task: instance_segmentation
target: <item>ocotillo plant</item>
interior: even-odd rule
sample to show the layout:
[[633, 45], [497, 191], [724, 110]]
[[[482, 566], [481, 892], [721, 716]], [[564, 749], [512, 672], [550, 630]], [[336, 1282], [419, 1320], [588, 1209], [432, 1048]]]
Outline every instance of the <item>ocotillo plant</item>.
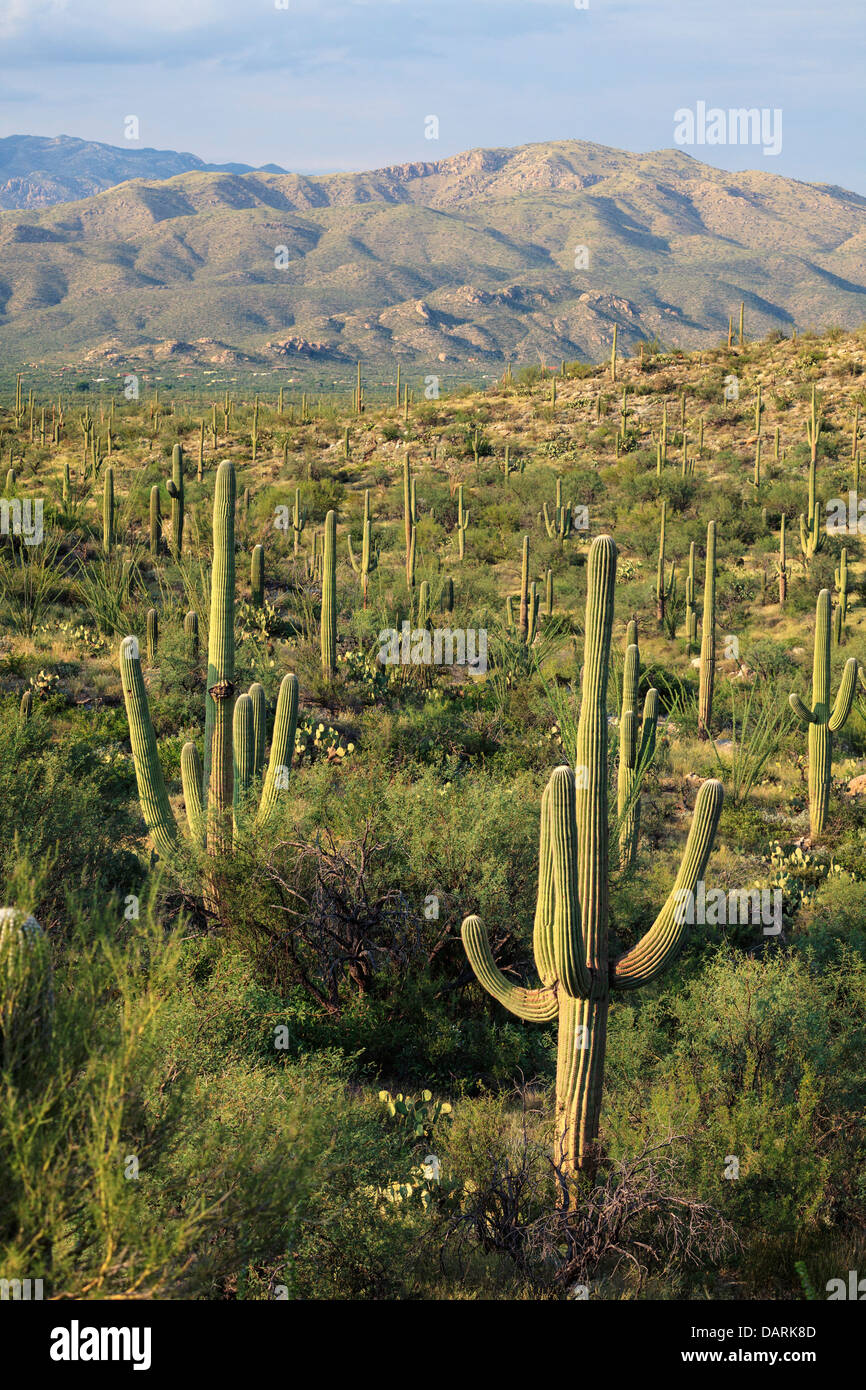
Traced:
[[[216, 472], [213, 525], [214, 557], [212, 573], [206, 706], [204, 770], [195, 743], [187, 742], [181, 752], [181, 771], [188, 826], [192, 842], [215, 858], [227, 850], [231, 839], [226, 819], [233, 803], [234, 765], [233, 740], [235, 568], [234, 547], [236, 490], [234, 465], [223, 461]], [[120, 667], [141, 810], [156, 850], [166, 857], [173, 853], [179, 831], [168, 798], [142, 674], [138, 641], [126, 636], [120, 645]], [[264, 825], [275, 808], [280, 792], [287, 790], [297, 722], [298, 680], [292, 673], [284, 677], [279, 692], [270, 754], [256, 824]], [[214, 890], [209, 884], [204, 895], [209, 904], [214, 904]]]
[[672, 563], [669, 579], [666, 583], [665, 576], [666, 516], [666, 502], [663, 498], [661, 505], [658, 560], [657, 564], [656, 597], [657, 623], [661, 630], [664, 626], [666, 602], [673, 597], [675, 584], [675, 568]]
[[609, 959], [609, 832], [608, 827], [607, 690], [617, 552], [612, 537], [596, 538], [589, 552], [582, 698], [577, 734], [576, 771], [562, 767], [554, 770], [542, 799], [538, 889], [533, 948], [542, 987], [531, 990], [515, 984], [500, 972], [494, 961], [485, 928], [476, 915], [464, 919], [462, 941], [471, 965], [481, 985], [511, 1012], [528, 1021], [559, 1021], [554, 1161], [568, 1176], [579, 1170], [592, 1174], [598, 1165], [598, 1135], [610, 990], [636, 988], [658, 977], [673, 960], [681, 944], [686, 916], [682, 906], [704, 875], [721, 811], [723, 791], [720, 781], [709, 781], [700, 788], [686, 848], [673, 891], [649, 931], [631, 950], [612, 963]]
[[159, 485], [155, 484], [151, 487], [150, 500], [150, 553], [153, 559], [157, 559], [161, 551], [162, 527]]
[[716, 582], [716, 521], [709, 521], [707, 532], [706, 559], [700, 667], [698, 722], [699, 735], [703, 738], [709, 738], [712, 709], [715, 671], [715, 604]]
[[465, 551], [465, 540], [470, 518], [468, 510], [464, 509], [463, 502], [463, 483], [458, 485], [458, 502], [457, 523], [458, 545], [458, 556], [461, 561], [464, 559]]
[[1, 907], [0, 912], [0, 1072], [6, 1079], [21, 1084], [29, 1061], [45, 1055], [50, 1045], [54, 1014], [54, 1000], [50, 949], [47, 937], [36, 919], [13, 907]]
[[264, 549], [263, 544], [256, 544], [253, 549], [251, 557], [251, 600], [254, 607], [259, 608], [264, 607], [265, 584], [265, 572]]
[[794, 712], [804, 727], [808, 727], [810, 827], [812, 838], [819, 836], [824, 830], [831, 786], [832, 754], [832, 735], [843, 727], [849, 716], [858, 680], [859, 664], [855, 657], [849, 658], [845, 666], [834, 706], [830, 711], [830, 621], [831, 599], [829, 590], [825, 589], [819, 593], [816, 608], [816, 624], [814, 644], [811, 707], [807, 707], [797, 693], [790, 694], [789, 701]]
[[175, 559], [179, 559], [182, 553], [184, 521], [184, 468], [183, 451], [180, 444], [175, 444], [172, 453], [172, 477], [167, 482], [167, 490], [172, 501], [171, 512], [172, 536], [172, 553]]
[[360, 575], [361, 581], [364, 609], [367, 607], [369, 584], [369, 576], [378, 566], [378, 557], [373, 548], [370, 512], [369, 489], [365, 489], [364, 504], [364, 512], [362, 528], [362, 546], [360, 558], [356, 557], [352, 548], [351, 535], [347, 533], [347, 545], [350, 562], [354, 572]]
[[779, 604], [783, 606], [787, 598], [787, 582], [788, 578], [787, 567], [786, 536], [786, 515], [782, 512], [781, 521], [778, 568], [779, 590]]
[[644, 703], [640, 731], [638, 727], [638, 706], [640, 675], [640, 658], [636, 623], [632, 621], [628, 625], [623, 676], [622, 706], [619, 731], [618, 807], [620, 862], [621, 869], [631, 868], [635, 860], [639, 833], [640, 813], [640, 783], [654, 756], [659, 704], [659, 693], [654, 687], [648, 690]]
[[690, 542], [688, 573], [686, 581], [685, 602], [686, 637], [688, 654], [691, 655], [697, 644], [697, 610], [695, 560], [695, 542]]
[[324, 679], [329, 682], [334, 678], [337, 666], [337, 651], [336, 538], [336, 512], [329, 509], [325, 522], [322, 581], [321, 617], [320, 624], [322, 670]]
[[103, 501], [103, 549], [105, 554], [110, 556], [114, 546], [115, 524], [114, 471], [112, 465], [107, 465], [104, 476]]
[[816, 499], [816, 485], [817, 451], [821, 433], [822, 423], [816, 404], [815, 390], [813, 386], [811, 404], [811, 413], [806, 427], [810, 453], [808, 509], [807, 516], [800, 515], [800, 535], [802, 552], [807, 564], [817, 552], [823, 548], [825, 536], [820, 527], [820, 511]]
[[547, 503], [543, 503], [543, 512], [545, 527], [549, 538], [558, 540], [561, 547], [566, 538], [570, 535], [573, 521], [573, 508], [571, 504], [562, 505], [562, 478], [557, 478], [556, 485], [556, 499], [553, 520], [549, 515]]

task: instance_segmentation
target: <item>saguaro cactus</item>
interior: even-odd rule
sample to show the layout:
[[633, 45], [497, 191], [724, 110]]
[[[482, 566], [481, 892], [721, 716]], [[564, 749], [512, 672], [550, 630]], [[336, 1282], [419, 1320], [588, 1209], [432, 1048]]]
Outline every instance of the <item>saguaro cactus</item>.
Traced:
[[825, 535], [820, 526], [820, 511], [816, 498], [816, 485], [817, 451], [820, 438], [822, 423], [816, 402], [815, 387], [812, 390], [810, 418], [807, 422], [806, 429], [810, 452], [808, 508], [807, 516], [800, 514], [800, 535], [802, 552], [807, 564], [817, 552], [823, 548], [825, 541]]
[[183, 451], [180, 444], [175, 444], [172, 453], [172, 477], [167, 482], [167, 489], [172, 502], [171, 511], [172, 537], [172, 553], [176, 560], [182, 555], [184, 519], [184, 482]]
[[684, 929], [683, 894], [693, 893], [706, 867], [721, 810], [723, 791], [720, 781], [708, 781], [699, 791], [690, 833], [675, 886], [651, 928], [634, 948], [612, 963], [608, 957], [608, 841], [607, 686], [617, 553], [612, 537], [602, 536], [593, 541], [588, 560], [586, 632], [576, 771], [562, 767], [553, 772], [542, 800], [538, 892], [534, 932], [534, 955], [542, 987], [530, 990], [508, 980], [495, 965], [485, 928], [477, 916], [467, 916], [462, 925], [463, 943], [472, 968], [483, 987], [514, 1014], [526, 1020], [559, 1021], [554, 1158], [568, 1175], [578, 1170], [593, 1172], [598, 1163], [598, 1134], [610, 989], [631, 989], [655, 979], [677, 955]]
[[814, 644], [811, 707], [807, 707], [796, 692], [789, 695], [790, 705], [803, 726], [808, 728], [810, 830], [814, 839], [824, 831], [831, 784], [832, 756], [832, 734], [843, 727], [849, 716], [858, 680], [859, 664], [855, 657], [849, 658], [845, 666], [834, 706], [830, 710], [830, 624], [831, 598], [829, 590], [825, 589], [819, 593], [816, 608], [816, 624]]
[[336, 513], [331, 509], [326, 515], [323, 560], [321, 615], [321, 654], [323, 675], [326, 681], [331, 681], [336, 673], [337, 659], [336, 655], [337, 637], [336, 552]]
[[103, 549], [106, 555], [110, 556], [114, 546], [115, 524], [114, 471], [112, 465], [107, 465], [104, 476], [103, 503]]
[[645, 698], [640, 729], [638, 731], [638, 705], [640, 674], [640, 657], [636, 622], [628, 624], [623, 675], [623, 690], [619, 737], [618, 800], [620, 867], [626, 869], [632, 866], [635, 859], [639, 833], [640, 813], [639, 782], [651, 762], [654, 753], [659, 706], [659, 694], [655, 688], [649, 688]]
[[[233, 723], [234, 691], [234, 620], [235, 596], [234, 531], [236, 497], [234, 464], [224, 461], [217, 469], [213, 521], [214, 560], [212, 573], [206, 705], [204, 770], [196, 744], [189, 742], [182, 748], [181, 771], [188, 826], [193, 843], [215, 857], [228, 848], [231, 836], [225, 820], [232, 807], [234, 776]], [[165, 786], [141, 668], [138, 639], [128, 635], [120, 644], [120, 669], [141, 810], [156, 850], [167, 857], [174, 852], [178, 831]], [[278, 696], [271, 747], [256, 824], [264, 825], [273, 811], [280, 793], [288, 788], [298, 711], [298, 682], [294, 673], [284, 676]], [[213, 904], [213, 889], [208, 885], [205, 899]]]
[[675, 586], [675, 568], [672, 563], [669, 579], [665, 580], [666, 513], [666, 502], [663, 498], [661, 505], [661, 510], [659, 540], [659, 549], [657, 567], [656, 592], [657, 621], [660, 629], [664, 627], [665, 610], [667, 601], [673, 598]]
[[573, 521], [573, 508], [570, 503], [563, 505], [562, 498], [562, 481], [559, 477], [556, 482], [556, 499], [553, 520], [549, 515], [547, 503], [543, 503], [543, 512], [545, 527], [549, 538], [558, 540], [561, 547], [571, 532]]
[[193, 610], [189, 610], [185, 616], [184, 623], [184, 632], [187, 638], [189, 659], [194, 663], [198, 662], [199, 650], [199, 625], [198, 614]]
[[787, 581], [788, 577], [787, 568], [786, 535], [786, 515], [782, 512], [781, 521], [778, 568], [779, 590], [779, 604], [783, 606], [787, 598]]
[[414, 485], [412, 477], [410, 456], [407, 454], [404, 460], [403, 480], [404, 500], [404, 524], [406, 556], [406, 573], [407, 587], [411, 596], [415, 582], [416, 538], [415, 527], [415, 517], [416, 513]]
[[364, 500], [364, 511], [362, 529], [362, 546], [360, 558], [356, 557], [352, 547], [351, 535], [347, 532], [347, 545], [350, 563], [355, 573], [360, 574], [364, 609], [368, 606], [369, 576], [378, 566], [378, 557], [373, 547], [370, 512], [369, 489], [365, 489]]
[[251, 598], [254, 606], [260, 608], [264, 606], [265, 586], [265, 572], [264, 549], [263, 544], [255, 544], [251, 556]]
[[297, 556], [299, 551], [301, 536], [306, 524], [307, 516], [306, 510], [302, 511], [300, 504], [300, 491], [296, 487], [292, 517], [293, 539], [293, 554]]
[[700, 737], [708, 738], [711, 724], [715, 669], [715, 605], [716, 583], [716, 521], [709, 521], [707, 532], [706, 559], [700, 667], [698, 729]]
[[458, 545], [458, 556], [461, 561], [464, 559], [465, 549], [465, 540], [470, 518], [468, 510], [464, 509], [463, 502], [463, 484], [458, 484], [458, 506], [457, 523]]
[[840, 615], [840, 622], [843, 627], [847, 620], [849, 589], [848, 548], [842, 548], [840, 558], [840, 563], [834, 573], [836, 588], [839, 594], [839, 604], [838, 611]]
[[686, 636], [688, 655], [692, 653], [697, 644], [697, 611], [695, 561], [695, 542], [690, 543], [688, 572], [686, 582], [685, 600]]
[[162, 524], [159, 486], [155, 484], [151, 487], [150, 500], [150, 553], [152, 558], [156, 559], [160, 555], [162, 536]]
[[150, 608], [147, 612], [146, 619], [147, 651], [148, 663], [152, 665], [155, 660], [158, 647], [159, 628], [158, 611], [154, 608]]

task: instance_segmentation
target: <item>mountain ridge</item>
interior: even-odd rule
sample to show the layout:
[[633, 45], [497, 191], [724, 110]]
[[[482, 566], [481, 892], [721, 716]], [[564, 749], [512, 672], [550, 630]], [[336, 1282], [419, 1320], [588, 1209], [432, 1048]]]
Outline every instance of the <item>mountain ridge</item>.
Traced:
[[275, 366], [288, 361], [398, 358], [418, 366], [603, 356], [617, 324], [623, 347], [652, 336], [689, 349], [716, 342], [745, 299], [752, 333], [830, 323], [853, 327], [866, 320], [866, 198], [846, 190], [754, 170], [735, 175], [704, 164], [679, 149], [634, 154], [582, 141], [555, 141], [508, 148], [470, 150], [435, 161], [412, 161], [376, 170], [319, 175], [198, 168], [160, 179], [134, 178], [77, 201], [0, 214], [0, 348], [6, 356], [119, 360], [187, 354], [192, 361], [224, 360], [227, 353]]

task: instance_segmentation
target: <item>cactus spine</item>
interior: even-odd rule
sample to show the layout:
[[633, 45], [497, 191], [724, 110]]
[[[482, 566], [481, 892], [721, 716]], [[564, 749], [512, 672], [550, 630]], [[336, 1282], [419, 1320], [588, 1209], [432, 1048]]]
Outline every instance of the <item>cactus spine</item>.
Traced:
[[819, 594], [816, 607], [816, 624], [813, 661], [811, 707], [807, 707], [799, 695], [792, 693], [789, 697], [790, 705], [803, 727], [808, 727], [810, 828], [812, 837], [816, 839], [824, 830], [830, 793], [832, 762], [832, 734], [843, 727], [849, 716], [858, 680], [859, 663], [853, 656], [846, 663], [834, 706], [830, 710], [830, 621], [831, 599], [829, 590], [824, 589]]
[[715, 666], [715, 603], [716, 581], [716, 521], [709, 521], [707, 531], [706, 560], [701, 649], [698, 721], [699, 736], [708, 739], [712, 712]]
[[612, 538], [605, 535], [594, 540], [589, 556], [582, 696], [577, 738], [577, 776], [569, 767], [554, 770], [542, 799], [539, 853], [539, 881], [534, 933], [534, 953], [542, 987], [528, 990], [509, 981], [496, 967], [485, 928], [476, 915], [465, 918], [461, 933], [468, 959], [481, 985], [511, 1012], [528, 1021], [559, 1021], [554, 1161], [569, 1176], [580, 1170], [592, 1174], [599, 1163], [598, 1134], [610, 989], [638, 987], [659, 975], [677, 955], [684, 929], [683, 895], [693, 892], [707, 864], [721, 809], [723, 790], [718, 780], [705, 783], [699, 791], [688, 841], [674, 889], [649, 931], [632, 950], [614, 962], [609, 962], [608, 931], [607, 679], [613, 614], [617, 550]]
[[644, 702], [640, 730], [638, 732], [638, 706], [640, 675], [640, 658], [636, 622], [630, 622], [627, 630], [619, 740], [618, 805], [620, 869], [631, 868], [635, 860], [639, 833], [640, 811], [639, 782], [654, 756], [660, 696], [655, 688], [649, 688]]
[[326, 517], [324, 539], [321, 612], [321, 650], [322, 670], [325, 681], [331, 682], [336, 674], [337, 615], [336, 610], [337, 599], [336, 590], [336, 512], [330, 509]]

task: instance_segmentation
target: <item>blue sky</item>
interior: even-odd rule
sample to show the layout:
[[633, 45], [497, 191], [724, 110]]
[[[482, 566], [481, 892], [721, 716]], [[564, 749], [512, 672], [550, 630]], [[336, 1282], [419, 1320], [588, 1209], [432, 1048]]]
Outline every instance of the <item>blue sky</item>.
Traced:
[[[0, 134], [68, 134], [124, 145], [124, 117], [138, 115], [142, 145], [189, 150], [211, 161], [273, 162], [301, 172], [370, 168], [417, 159], [437, 159], [475, 146], [510, 146], [539, 140], [581, 138], [638, 152], [673, 146], [676, 110], [697, 105], [781, 109], [783, 148], [775, 157], [750, 146], [686, 147], [689, 153], [725, 169], [762, 168], [785, 175], [839, 184], [866, 194], [864, 142], [866, 23], [862, 2], [785, 3], [781, 0], [590, 0], [578, 10], [573, 0], [284, 0], [204, 0], [146, 0], [140, 5], [105, 4], [105, 0], [0, 0]], [[425, 139], [425, 117], [439, 117], [439, 140]]]

